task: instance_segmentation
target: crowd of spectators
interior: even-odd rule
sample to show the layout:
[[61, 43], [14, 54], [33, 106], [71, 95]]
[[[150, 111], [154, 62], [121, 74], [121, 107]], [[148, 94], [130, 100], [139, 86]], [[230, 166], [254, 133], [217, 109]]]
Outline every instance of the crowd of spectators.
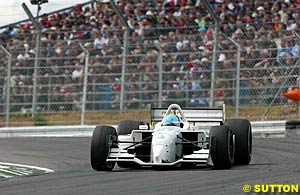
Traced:
[[[139, 108], [158, 101], [160, 55], [162, 57], [163, 77], [163, 103], [167, 105], [171, 102], [176, 102], [184, 106], [208, 106], [210, 93], [214, 45], [215, 23], [201, 0], [115, 0], [117, 7], [129, 25], [127, 56], [125, 60], [127, 65], [126, 72], [125, 98], [128, 108]], [[87, 4], [78, 4], [69, 9], [48, 14], [43, 14], [38, 20], [41, 29], [41, 49], [38, 72], [38, 107], [41, 111], [74, 110], [79, 110], [81, 105], [82, 92], [86, 54], [79, 45], [81, 43], [89, 53], [88, 85], [87, 108], [96, 110], [117, 108], [120, 99], [122, 64], [124, 60], [122, 56], [124, 39], [124, 27], [118, 16], [109, 3], [94, 2]], [[292, 70], [294, 75], [299, 76], [299, 70], [293, 67], [297, 62], [299, 55], [299, 50], [300, 0], [271, 0], [267, 1], [245, 0], [211, 0], [210, 3], [220, 23], [220, 34], [215, 66], [216, 76], [215, 104], [220, 105], [224, 102], [233, 104], [237, 57], [237, 50], [235, 42], [241, 46], [241, 97], [245, 98], [241, 103], [247, 104], [260, 102], [254, 98], [265, 95], [272, 96], [283, 80], [280, 76], [289, 74]], [[21, 111], [29, 107], [32, 101], [34, 62], [34, 58], [36, 50], [36, 32], [33, 25], [29, 22], [23, 22], [3, 29], [0, 38], [1, 43], [12, 55], [11, 102], [16, 104], [11, 111]], [[7, 73], [8, 62], [4, 52], [0, 51], [1, 84], [0, 95], [4, 101], [5, 89], [4, 79]], [[289, 84], [296, 85], [296, 79], [289, 79]], [[276, 89], [269, 92], [270, 87]]]

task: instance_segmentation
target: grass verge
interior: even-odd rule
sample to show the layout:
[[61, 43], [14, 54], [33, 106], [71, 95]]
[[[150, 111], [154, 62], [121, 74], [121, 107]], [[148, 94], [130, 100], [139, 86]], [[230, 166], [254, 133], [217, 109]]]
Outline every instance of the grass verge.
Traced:
[[[27, 126], [54, 125], [80, 125], [81, 121], [81, 113], [59, 113], [57, 114], [41, 114], [34, 118], [29, 115], [11, 115], [10, 120], [10, 127]], [[85, 125], [113, 125], [117, 124], [122, 120], [141, 120], [146, 122], [150, 122], [150, 110], [140, 110], [138, 111], [131, 111], [127, 113], [109, 112], [100, 112], [86, 113], [85, 118]], [[291, 106], [284, 106], [272, 107], [268, 113], [264, 120], [284, 120], [299, 119], [299, 108], [296, 104]], [[240, 107], [240, 118], [244, 118], [248, 119], [252, 121], [258, 121], [262, 120], [262, 116], [266, 109], [266, 107], [261, 107], [258, 106], [254, 107]], [[235, 107], [226, 107], [226, 118], [235, 118]], [[5, 127], [5, 115], [0, 118], [0, 126]]]

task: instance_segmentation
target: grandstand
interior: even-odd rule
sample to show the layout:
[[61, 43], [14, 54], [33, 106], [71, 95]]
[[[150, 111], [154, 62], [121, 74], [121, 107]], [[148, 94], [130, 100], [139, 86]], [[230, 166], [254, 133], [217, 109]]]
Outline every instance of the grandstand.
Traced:
[[[218, 27], [201, 0], [125, 0], [115, 2], [117, 8], [129, 26], [125, 26], [110, 2], [100, 1], [92, 1], [40, 16], [37, 20], [41, 28], [40, 51], [36, 78], [34, 78], [35, 53], [38, 45], [36, 41], [37, 31], [29, 20], [22, 21], [2, 27], [0, 38], [2, 46], [12, 55], [10, 59], [4, 51], [0, 51], [0, 81], [0, 115], [6, 115], [8, 66], [11, 59], [9, 113], [32, 113], [33, 104], [36, 113], [81, 112], [84, 98], [85, 112], [115, 112], [140, 109], [146, 109], [149, 105], [164, 106], [175, 102], [185, 107], [198, 106], [219, 106], [223, 103], [234, 108], [242, 115], [249, 109], [257, 108], [257, 113], [253, 118], [257, 120], [266, 119], [272, 120], [290, 118], [299, 118], [299, 106], [282, 98], [281, 93], [299, 85], [299, 17], [300, 2], [295, 0], [259, 1], [241, 1], [221, 0], [209, 1], [214, 13], [220, 22]], [[285, 114], [275, 112], [278, 105], [280, 110], [283, 105], [286, 110]], [[33, 103], [33, 95], [38, 99]], [[37, 78], [37, 87], [33, 84]], [[37, 89], [34, 95], [34, 87]], [[81, 44], [86, 50], [82, 49]]]

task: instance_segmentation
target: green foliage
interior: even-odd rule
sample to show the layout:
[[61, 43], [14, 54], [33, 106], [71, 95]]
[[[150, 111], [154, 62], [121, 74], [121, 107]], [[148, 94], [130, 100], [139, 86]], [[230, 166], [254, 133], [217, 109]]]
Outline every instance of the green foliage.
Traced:
[[34, 126], [48, 126], [49, 124], [47, 120], [41, 116], [37, 116], [33, 118], [34, 122]]

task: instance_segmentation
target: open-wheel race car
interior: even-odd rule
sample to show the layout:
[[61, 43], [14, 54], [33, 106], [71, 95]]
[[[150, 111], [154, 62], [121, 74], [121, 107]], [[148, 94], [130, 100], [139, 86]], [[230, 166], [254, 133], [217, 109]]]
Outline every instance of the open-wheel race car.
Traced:
[[211, 166], [217, 169], [228, 169], [233, 165], [246, 165], [250, 163], [252, 151], [252, 134], [251, 125], [249, 121], [245, 119], [225, 119], [225, 106], [221, 109], [210, 109], [188, 108], [182, 109], [178, 104], [172, 104], [167, 108], [151, 108], [151, 124], [140, 121], [131, 121], [127, 120], [121, 121], [116, 130], [113, 126], [96, 126], [92, 135], [90, 159], [92, 168], [98, 171], [112, 171], [116, 163], [123, 168], [137, 167], [135, 166], [144, 167], [149, 166], [158, 168], [175, 167], [193, 167], [200, 164]]

